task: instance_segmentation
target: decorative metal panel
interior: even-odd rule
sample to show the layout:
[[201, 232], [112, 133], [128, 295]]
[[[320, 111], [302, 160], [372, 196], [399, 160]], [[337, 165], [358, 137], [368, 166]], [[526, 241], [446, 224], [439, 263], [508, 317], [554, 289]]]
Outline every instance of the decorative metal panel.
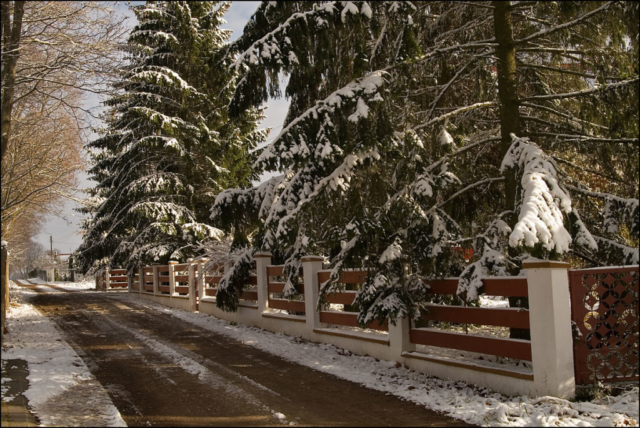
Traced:
[[574, 342], [574, 355], [576, 384], [580, 385], [591, 384], [597, 381], [606, 382], [618, 382], [638, 379], [638, 328], [638, 266], [633, 267], [590, 269], [570, 271], [570, 285], [573, 327], [580, 333]]

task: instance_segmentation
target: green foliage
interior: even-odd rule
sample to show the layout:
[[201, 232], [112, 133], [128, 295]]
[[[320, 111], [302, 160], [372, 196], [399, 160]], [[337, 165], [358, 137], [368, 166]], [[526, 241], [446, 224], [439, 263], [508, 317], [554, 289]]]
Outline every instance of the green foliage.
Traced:
[[170, 259], [185, 260], [201, 253], [201, 241], [221, 238], [222, 232], [211, 225], [209, 210], [217, 194], [228, 187], [245, 187], [258, 177], [259, 171], [252, 169], [250, 151], [266, 139], [266, 132], [257, 130], [257, 122], [263, 117], [260, 109], [247, 109], [233, 119], [228, 118], [226, 108], [234, 91], [237, 74], [229, 70], [231, 64], [227, 49], [228, 32], [219, 28], [229, 4], [222, 2], [179, 2], [152, 2], [133, 8], [139, 22], [130, 35], [126, 49], [130, 62], [119, 84], [120, 93], [104, 103], [110, 108], [106, 115], [108, 128], [87, 146], [93, 150], [93, 166], [90, 171], [97, 184], [91, 192], [95, 204], [86, 211], [92, 216], [85, 226], [85, 240], [80, 250], [79, 261], [84, 272], [107, 261], [113, 266], [133, 268], [154, 262], [166, 263]]
[[[431, 299], [426, 285], [430, 279], [460, 275], [459, 295], [474, 305], [485, 275], [517, 275], [524, 257], [559, 259], [575, 254], [597, 264], [638, 260], [638, 73], [637, 4], [605, 2], [516, 4], [508, 11], [512, 27], [495, 28], [493, 4], [448, 2], [355, 3], [263, 2], [233, 47], [239, 51], [234, 67], [243, 77], [228, 107], [232, 117], [282, 92], [292, 101], [281, 133], [259, 154], [255, 166], [283, 174], [255, 189], [223, 192], [215, 203], [212, 216], [236, 231], [239, 244], [280, 253], [288, 272], [295, 272], [305, 254], [329, 255], [333, 272], [321, 295], [340, 290], [339, 275], [346, 268], [367, 268], [370, 274], [357, 296], [360, 323], [417, 314], [421, 305]], [[516, 88], [517, 110], [509, 112], [519, 125], [517, 139], [505, 141], [501, 133], [500, 94], [507, 90], [496, 76], [504, 70], [497, 60], [498, 30], [515, 40], [516, 73], [505, 81]], [[474, 248], [475, 258], [468, 265], [455, 248]], [[281, 74], [290, 77], [282, 89]]]

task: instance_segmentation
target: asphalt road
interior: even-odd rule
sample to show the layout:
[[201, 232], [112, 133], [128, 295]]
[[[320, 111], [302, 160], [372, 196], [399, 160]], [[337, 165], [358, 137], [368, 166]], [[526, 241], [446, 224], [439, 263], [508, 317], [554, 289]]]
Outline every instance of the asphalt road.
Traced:
[[462, 422], [386, 394], [282, 359], [231, 339], [200, 328], [169, 315], [145, 308], [125, 299], [113, 299], [101, 293], [41, 293], [32, 300], [34, 305], [55, 321], [92, 373], [107, 391], [129, 426], [280, 426], [284, 424], [328, 426], [471, 426]]

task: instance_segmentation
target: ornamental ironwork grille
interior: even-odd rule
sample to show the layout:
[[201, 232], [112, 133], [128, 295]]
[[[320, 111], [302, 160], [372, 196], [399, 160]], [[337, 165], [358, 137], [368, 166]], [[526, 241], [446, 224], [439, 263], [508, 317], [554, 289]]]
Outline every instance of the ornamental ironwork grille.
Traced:
[[569, 271], [572, 318], [574, 330], [574, 355], [575, 378], [577, 385], [592, 384], [596, 382], [616, 382], [638, 380], [638, 340], [639, 336], [638, 309], [638, 265], [616, 268], [601, 268]]

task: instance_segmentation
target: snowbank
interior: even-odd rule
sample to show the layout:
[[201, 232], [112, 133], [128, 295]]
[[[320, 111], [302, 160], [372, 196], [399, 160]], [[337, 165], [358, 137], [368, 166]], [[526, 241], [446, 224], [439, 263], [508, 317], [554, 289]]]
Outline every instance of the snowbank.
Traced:
[[125, 422], [105, 391], [73, 349], [67, 344], [52, 322], [28, 302], [35, 292], [15, 285], [10, 282], [12, 301], [9, 308], [6, 321], [9, 333], [5, 334], [1, 360], [20, 359], [28, 363], [29, 374], [27, 378], [29, 382], [29, 389], [24, 393], [33, 411], [43, 425], [74, 426], [126, 426]]

